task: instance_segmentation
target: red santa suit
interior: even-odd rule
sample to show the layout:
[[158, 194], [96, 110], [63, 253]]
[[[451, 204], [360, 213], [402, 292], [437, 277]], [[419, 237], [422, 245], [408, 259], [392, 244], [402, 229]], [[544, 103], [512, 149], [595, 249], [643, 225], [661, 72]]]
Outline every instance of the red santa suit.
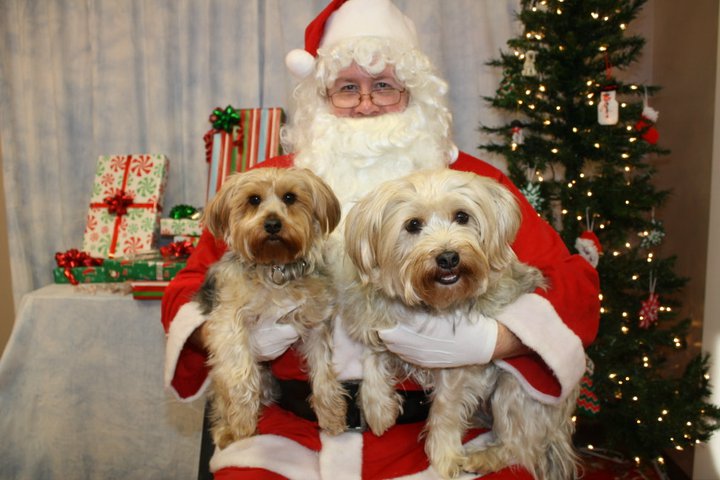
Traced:
[[[495, 362], [500, 366], [515, 374], [532, 396], [545, 403], [557, 403], [571, 391], [582, 376], [585, 366], [584, 348], [593, 340], [597, 332], [599, 316], [599, 288], [597, 271], [580, 255], [571, 255], [558, 235], [537, 213], [505, 175], [493, 166], [461, 152], [450, 168], [472, 172], [495, 179], [513, 191], [521, 207], [523, 220], [513, 248], [519, 259], [540, 269], [551, 287], [526, 295], [503, 311], [496, 319], [507, 327], [535, 353]], [[369, 431], [362, 433], [349, 432], [333, 437], [320, 433], [316, 423], [296, 416], [274, 404], [265, 409], [259, 421], [259, 434], [235, 443], [214, 455], [210, 465], [217, 479], [293, 478], [304, 479], [438, 479], [437, 474], [429, 467], [420, 436], [423, 422], [397, 425], [378, 438]], [[201, 285], [207, 268], [221, 257], [226, 246], [205, 230], [187, 265], [168, 286], [162, 301], [162, 321], [167, 334], [165, 381], [168, 388], [180, 399], [192, 400], [202, 395], [209, 383], [205, 352], [194, 349], [186, 340], [204, 319], [192, 297]], [[273, 374], [280, 380], [306, 380], [302, 362], [291, 347], [271, 363]], [[526, 472], [516, 469], [507, 469], [482, 478], [531, 478]], [[265, 161], [262, 166], [291, 167], [292, 157], [285, 156]], [[484, 436], [472, 430], [466, 440], [483, 443]], [[342, 355], [344, 343], [335, 341], [336, 355]]]

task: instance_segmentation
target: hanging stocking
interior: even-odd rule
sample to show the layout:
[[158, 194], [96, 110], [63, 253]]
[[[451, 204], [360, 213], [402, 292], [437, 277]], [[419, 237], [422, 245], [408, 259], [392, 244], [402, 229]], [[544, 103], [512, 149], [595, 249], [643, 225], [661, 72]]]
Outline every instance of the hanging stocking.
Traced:
[[595, 392], [592, 378], [594, 371], [594, 365], [590, 357], [586, 356], [586, 370], [580, 382], [580, 389], [577, 404], [578, 412], [586, 415], [587, 416], [596, 416], [600, 409], [600, 400]]
[[648, 105], [647, 94], [647, 88], [645, 91], [643, 103], [643, 109], [640, 120], [639, 119], [635, 125], [635, 129], [640, 133], [642, 139], [648, 143], [654, 145], [658, 142], [659, 134], [655, 126], [659, 116], [659, 112]]

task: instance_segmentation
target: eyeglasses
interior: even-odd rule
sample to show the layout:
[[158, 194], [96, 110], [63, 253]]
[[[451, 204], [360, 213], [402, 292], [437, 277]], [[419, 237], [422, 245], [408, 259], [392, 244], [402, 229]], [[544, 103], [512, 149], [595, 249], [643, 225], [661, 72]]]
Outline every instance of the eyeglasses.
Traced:
[[375, 89], [369, 93], [349, 92], [340, 91], [333, 94], [329, 95], [332, 105], [337, 108], [347, 109], [354, 108], [360, 105], [363, 97], [368, 96], [373, 104], [379, 107], [384, 107], [396, 105], [400, 102], [402, 95], [406, 90], [404, 88], [400, 90], [393, 88]]

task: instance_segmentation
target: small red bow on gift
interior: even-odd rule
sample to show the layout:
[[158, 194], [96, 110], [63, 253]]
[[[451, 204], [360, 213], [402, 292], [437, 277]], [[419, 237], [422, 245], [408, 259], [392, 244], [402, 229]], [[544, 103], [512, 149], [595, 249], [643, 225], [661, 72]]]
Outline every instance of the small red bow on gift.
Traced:
[[190, 240], [174, 242], [160, 248], [160, 251], [163, 257], [167, 258], [172, 257], [178, 258], [187, 257], [193, 252], [195, 247]]
[[103, 259], [92, 257], [87, 252], [82, 252], [76, 249], [71, 249], [63, 253], [61, 252], [56, 252], [55, 259], [58, 267], [64, 268], [64, 274], [71, 284], [76, 285], [79, 283], [73, 274], [71, 269], [75, 267], [86, 266], [98, 266], [103, 264]]
[[104, 203], [108, 204], [108, 209], [109, 213], [114, 214], [118, 216], [122, 216], [126, 214], [129, 206], [133, 204], [133, 197], [129, 195], [122, 190], [113, 196], [109, 196], [104, 198]]

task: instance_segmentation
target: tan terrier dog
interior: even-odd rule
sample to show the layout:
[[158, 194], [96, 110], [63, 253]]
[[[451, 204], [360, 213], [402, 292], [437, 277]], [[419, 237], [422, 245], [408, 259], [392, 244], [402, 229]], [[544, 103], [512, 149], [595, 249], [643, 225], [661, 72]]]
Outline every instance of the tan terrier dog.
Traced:
[[[402, 406], [394, 386], [403, 379], [412, 378], [431, 393], [432, 403], [426, 428], [425, 450], [435, 470], [447, 479], [457, 476], [463, 471], [490, 473], [511, 465], [522, 465], [538, 479], [553, 480], [571, 478], [575, 475], [576, 459], [571, 440], [574, 427], [571, 417], [575, 404], [573, 395], [558, 406], [541, 403], [529, 396], [514, 376], [493, 363], [452, 368], [425, 369], [406, 362], [387, 350], [376, 332], [413, 320], [429, 323], [440, 321], [458, 323], [484, 315], [491, 318], [521, 295], [545, 284], [540, 271], [519, 261], [510, 246], [521, 224], [521, 214], [513, 194], [497, 181], [470, 173], [444, 169], [418, 173], [383, 184], [355, 205], [348, 214], [344, 233], [347, 252], [357, 270], [357, 279], [350, 283], [341, 310], [341, 316], [350, 336], [368, 346], [372, 352], [365, 357], [360, 395], [365, 420], [375, 434], [380, 434], [393, 424]], [[479, 408], [492, 411], [492, 427], [496, 440], [483, 449], [464, 450], [462, 439]]]
[[268, 365], [256, 359], [250, 341], [251, 328], [263, 319], [292, 324], [300, 334], [299, 350], [306, 360], [313, 392], [311, 402], [321, 428], [334, 434], [344, 431], [346, 408], [343, 389], [332, 370], [331, 323], [334, 313], [335, 297], [326, 269], [324, 254], [327, 237], [338, 224], [341, 212], [339, 202], [327, 184], [308, 169], [259, 168], [230, 176], [203, 212], [203, 222], [214, 236], [225, 241], [229, 251], [209, 269], [204, 283], [196, 297], [207, 316], [207, 344], [210, 368], [212, 436], [216, 445], [222, 449], [236, 440], [255, 434], [261, 405], [273, 402], [274, 386]]

